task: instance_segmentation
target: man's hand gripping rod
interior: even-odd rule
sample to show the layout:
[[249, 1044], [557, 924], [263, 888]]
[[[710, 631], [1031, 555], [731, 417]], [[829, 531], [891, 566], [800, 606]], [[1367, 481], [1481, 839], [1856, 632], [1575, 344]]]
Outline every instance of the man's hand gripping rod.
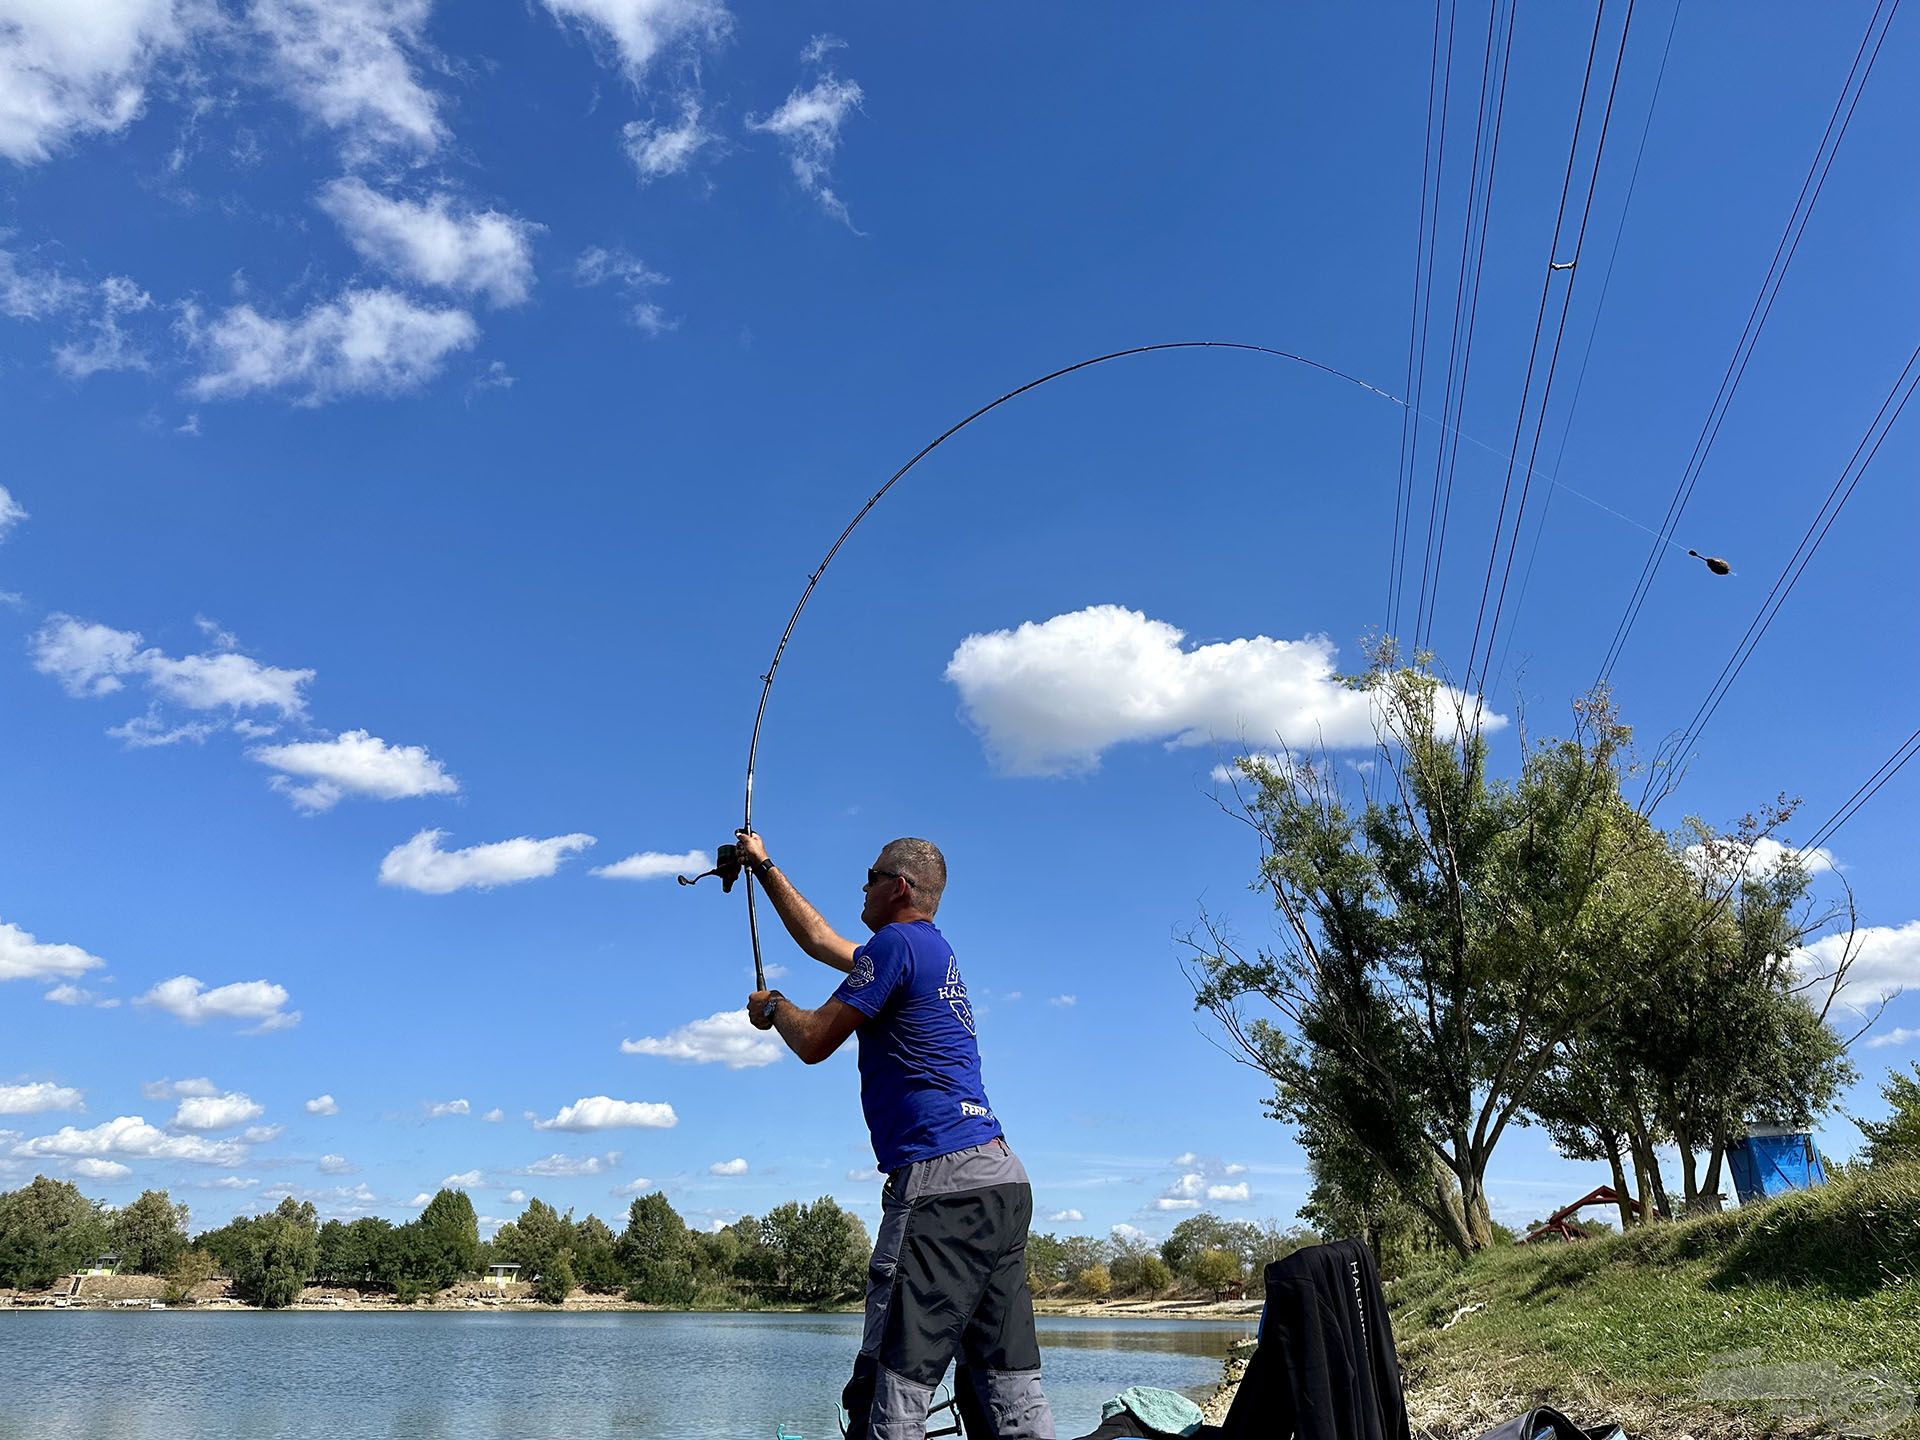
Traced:
[[757, 991], [767, 989], [757, 929], [757, 919], [753, 898], [753, 879], [750, 871], [744, 871], [737, 848], [733, 843], [718, 846], [716, 866], [696, 876], [676, 875], [677, 883], [683, 886], [694, 886], [699, 880], [712, 876], [721, 878], [723, 893], [729, 893], [735, 881], [745, 876]]

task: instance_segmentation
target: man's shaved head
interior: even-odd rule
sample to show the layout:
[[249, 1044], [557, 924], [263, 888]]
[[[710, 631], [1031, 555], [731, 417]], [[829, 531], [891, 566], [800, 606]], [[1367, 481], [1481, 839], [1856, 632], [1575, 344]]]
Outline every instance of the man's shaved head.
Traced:
[[930, 917], [936, 914], [947, 879], [947, 869], [943, 854], [933, 843], [924, 839], [905, 837], [890, 841], [881, 851], [879, 868], [898, 872], [910, 880], [914, 907]]

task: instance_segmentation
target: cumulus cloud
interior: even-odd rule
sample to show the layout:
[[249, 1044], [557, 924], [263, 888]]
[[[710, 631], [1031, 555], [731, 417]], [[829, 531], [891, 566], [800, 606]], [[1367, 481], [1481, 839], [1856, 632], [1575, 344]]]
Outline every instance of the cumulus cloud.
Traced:
[[615, 1187], [608, 1192], [615, 1197], [639, 1195], [653, 1189], [653, 1183], [650, 1179], [643, 1177], [637, 1177], [623, 1185]]
[[4, 540], [11, 529], [20, 522], [28, 518], [28, 512], [18, 504], [5, 486], [0, 485], [0, 540]]
[[651, 295], [653, 288], [669, 283], [666, 277], [654, 271], [638, 258], [619, 248], [592, 247], [581, 254], [574, 267], [574, 280], [581, 286], [592, 287], [611, 282], [624, 293], [629, 303], [627, 319], [645, 334], [655, 337], [678, 328], [679, 320], [668, 316]]
[[191, 346], [205, 356], [205, 366], [188, 388], [199, 399], [230, 399], [261, 391], [292, 391], [297, 405], [314, 406], [349, 395], [389, 396], [417, 388], [438, 374], [447, 357], [476, 343], [479, 327], [463, 309], [426, 307], [390, 289], [349, 289], [334, 300], [315, 304], [293, 320], [264, 315], [248, 304], [235, 305], [208, 323], [191, 311], [184, 326]]
[[388, 799], [459, 793], [459, 783], [421, 746], [392, 745], [364, 730], [351, 730], [325, 741], [311, 741], [256, 747], [248, 752], [251, 758], [279, 772], [271, 782], [298, 807], [311, 812], [324, 811], [349, 794]]
[[272, 709], [289, 718], [305, 713], [304, 687], [314, 678], [314, 670], [271, 667], [229, 648], [172, 658], [156, 647], [142, 647], [142, 635], [64, 614], [54, 614], [36, 633], [28, 645], [35, 669], [55, 679], [72, 697], [97, 698], [123, 689], [128, 677], [143, 681], [157, 698], [192, 710]]
[[677, 1116], [671, 1104], [619, 1100], [602, 1095], [582, 1099], [563, 1107], [550, 1119], [534, 1121], [534, 1129], [585, 1132], [616, 1128], [671, 1128], [677, 1124]]
[[427, 1205], [434, 1198], [430, 1193], [422, 1191], [416, 1194], [409, 1203], [409, 1208], [420, 1209]]
[[305, 1101], [304, 1108], [309, 1115], [331, 1116], [339, 1114], [339, 1107], [331, 1094], [324, 1094]]
[[[1881, 926], [1861, 927], [1851, 939], [1852, 963], [1848, 969], [1845, 995], [1857, 1002], [1887, 998], [1903, 990], [1920, 987], [1920, 919], [1897, 927]], [[1828, 980], [1849, 952], [1849, 939], [1845, 933], [1825, 936], [1798, 951], [1793, 961], [1796, 972], [1807, 980]]]
[[439, 1189], [449, 1189], [468, 1190], [480, 1186], [482, 1182], [482, 1172], [476, 1168], [468, 1171], [447, 1176], [440, 1183]]
[[439, 843], [445, 831], [431, 829], [418, 832], [411, 840], [389, 852], [382, 862], [378, 877], [381, 884], [432, 894], [445, 894], [465, 888], [487, 889], [553, 875], [566, 858], [596, 843], [593, 836], [577, 833], [540, 839], [522, 837], [450, 851], [441, 850]]
[[335, 1154], [325, 1154], [316, 1164], [321, 1173], [332, 1175], [352, 1174], [356, 1168], [345, 1157]]
[[604, 1155], [593, 1155], [581, 1157], [571, 1157], [556, 1153], [533, 1162], [518, 1173], [540, 1177], [567, 1178], [598, 1175], [618, 1167], [621, 1152], [610, 1152]]
[[278, 74], [292, 100], [311, 116], [343, 136], [348, 156], [361, 159], [388, 147], [431, 153], [446, 136], [436, 97], [417, 80], [410, 56], [422, 50], [432, 0], [252, 0], [249, 19], [269, 46]]
[[450, 1116], [466, 1116], [471, 1114], [470, 1102], [465, 1097], [442, 1102], [427, 1102], [427, 1113], [430, 1118], [440, 1118]]
[[1789, 846], [1768, 836], [1760, 836], [1749, 847], [1731, 839], [1719, 839], [1711, 845], [1694, 844], [1683, 848], [1682, 859], [1697, 873], [1730, 881], [1737, 873], [1754, 878], [1765, 878], [1790, 861], [1797, 863], [1809, 877], [1836, 870], [1838, 866], [1832, 850], [1822, 847], [1803, 849]]
[[649, 1055], [697, 1063], [723, 1063], [732, 1069], [756, 1068], [780, 1061], [785, 1050], [773, 1032], [756, 1030], [742, 1008], [719, 1011], [702, 1020], [693, 1021], [662, 1036], [622, 1040], [622, 1053]]
[[237, 1127], [259, 1118], [264, 1112], [264, 1107], [242, 1092], [228, 1092], [220, 1095], [190, 1097], [182, 1100], [171, 1123], [173, 1128], [197, 1132], [207, 1132]]
[[1152, 1243], [1153, 1237], [1144, 1230], [1132, 1224], [1123, 1222], [1112, 1226], [1109, 1233], [1115, 1240], [1130, 1244]]
[[503, 1109], [496, 1107], [484, 1113], [481, 1117], [484, 1122], [491, 1123], [498, 1123], [504, 1120], [505, 1114]]
[[797, 87], [777, 110], [762, 118], [748, 117], [747, 129], [773, 135], [783, 144], [795, 180], [831, 214], [852, 228], [849, 211], [831, 187], [831, 166], [840, 141], [840, 130], [847, 117], [859, 107], [864, 97], [860, 85], [828, 74], [804, 90]]
[[0, 922], [0, 981], [20, 979], [72, 978], [104, 965], [104, 961], [75, 945], [39, 942], [33, 934], [10, 922]]
[[43, 999], [51, 1003], [73, 1006], [89, 1004], [97, 1004], [103, 1008], [112, 1008], [118, 1005], [118, 1000], [100, 1000], [93, 991], [67, 983], [61, 983], [45, 992]]
[[1207, 1198], [1210, 1202], [1221, 1203], [1249, 1203], [1251, 1198], [1250, 1193], [1250, 1186], [1246, 1181], [1237, 1183], [1210, 1185], [1207, 1190]]
[[709, 1166], [709, 1173], [716, 1176], [737, 1176], [747, 1174], [749, 1167], [746, 1159], [737, 1157], [733, 1159], [715, 1163]]
[[0, 7], [0, 155], [24, 165], [45, 160], [78, 135], [120, 132], [143, 112], [148, 82], [158, 61], [187, 41], [189, 8], [182, 0], [88, 0], [83, 4], [36, 3], [32, 0], [11, 0]]
[[467, 294], [483, 295], [495, 306], [517, 305], [526, 301], [533, 282], [532, 240], [543, 227], [498, 211], [459, 206], [453, 196], [442, 192], [420, 202], [383, 195], [357, 177], [334, 180], [320, 192], [318, 204], [340, 226], [350, 244], [364, 258], [406, 279]]
[[0, 1085], [0, 1114], [34, 1114], [57, 1110], [84, 1110], [83, 1095], [79, 1089], [55, 1085], [49, 1082], [36, 1082], [11, 1085]]
[[1901, 1027], [1874, 1037], [1867, 1042], [1868, 1048], [1883, 1048], [1903, 1046], [1920, 1039], [1920, 1028]]
[[571, 21], [599, 45], [610, 45], [628, 79], [638, 86], [651, 63], [667, 48], [682, 41], [715, 42], [727, 35], [732, 19], [721, 0], [543, 0], [548, 11], [563, 25]]
[[188, 1024], [197, 1025], [211, 1018], [254, 1021], [251, 1033], [262, 1033], [297, 1025], [301, 1012], [285, 1010], [289, 995], [283, 986], [263, 980], [237, 982], [209, 989], [195, 977], [183, 975], [163, 981], [133, 1003], [158, 1007]]
[[696, 849], [680, 854], [648, 851], [640, 852], [608, 865], [591, 869], [592, 875], [608, 878], [643, 880], [666, 878], [681, 873], [701, 873], [711, 868], [713, 862], [706, 852]]
[[113, 1180], [125, 1178], [132, 1173], [131, 1167], [116, 1161], [96, 1158], [84, 1158], [72, 1162], [69, 1167], [72, 1174], [82, 1178], [96, 1180]]
[[[1092, 771], [1110, 746], [1156, 740], [1171, 746], [1196, 746], [1239, 735], [1276, 736], [1292, 747], [1368, 748], [1376, 743], [1375, 709], [1369, 696], [1342, 683], [1335, 662], [1337, 648], [1323, 635], [1290, 642], [1259, 636], [1185, 649], [1182, 630], [1118, 605], [1099, 605], [1006, 630], [970, 635], [958, 646], [944, 674], [960, 693], [964, 713], [999, 769], [1018, 775], [1057, 775]], [[1487, 713], [1480, 724], [1486, 732], [1504, 727], [1506, 718]]]
[[53, 1135], [34, 1138], [13, 1146], [12, 1154], [27, 1158], [109, 1158], [116, 1155], [139, 1158], [173, 1159], [200, 1164], [233, 1167], [243, 1163], [249, 1151], [244, 1143], [232, 1140], [212, 1141], [196, 1136], [169, 1135], [138, 1116], [121, 1116], [88, 1130], [65, 1126]]
[[632, 121], [623, 128], [623, 145], [643, 184], [687, 170], [699, 153], [717, 140], [717, 135], [703, 123], [701, 101], [697, 95], [682, 96], [677, 122], [670, 123], [658, 120]]
[[1080, 1209], [1068, 1208], [1053, 1212], [1048, 1217], [1051, 1223], [1083, 1223], [1085, 1218]]

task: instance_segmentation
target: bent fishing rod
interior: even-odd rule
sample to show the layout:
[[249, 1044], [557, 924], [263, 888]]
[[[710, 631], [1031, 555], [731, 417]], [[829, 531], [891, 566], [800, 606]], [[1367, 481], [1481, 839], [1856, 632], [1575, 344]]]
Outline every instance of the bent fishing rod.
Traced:
[[[1408, 401], [1339, 368], [1294, 352], [1248, 342], [1217, 340], [1183, 340], [1128, 347], [1087, 358], [1044, 374], [984, 404], [939, 434], [904, 463], [860, 506], [811, 574], [784, 627], [762, 682], [747, 758], [741, 833], [751, 833], [757, 752], [771, 691], [788, 645], [802, 615], [826, 571], [856, 528], [899, 481], [952, 437], [1001, 406], [1054, 381], [1106, 363], [1137, 356], [1189, 350], [1216, 350], [1252, 354], [1288, 361], [1345, 382], [1428, 419]], [[757, 990], [766, 989], [751, 871], [744, 869], [735, 844], [719, 845], [714, 868], [697, 876], [678, 875], [680, 885], [690, 886], [711, 875], [720, 879], [723, 891], [729, 893], [735, 880], [744, 878]], [[1546, 480], [1604, 509], [1609, 508], [1548, 476]], [[1718, 574], [1725, 563], [1701, 556]], [[1445, 431], [1456, 428], [1434, 419]]]

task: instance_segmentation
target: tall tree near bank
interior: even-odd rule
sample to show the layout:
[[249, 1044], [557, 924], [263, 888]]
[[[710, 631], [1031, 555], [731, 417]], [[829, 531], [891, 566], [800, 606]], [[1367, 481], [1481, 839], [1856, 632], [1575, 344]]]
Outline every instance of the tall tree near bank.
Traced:
[[1274, 1082], [1273, 1115], [1311, 1125], [1372, 1160], [1457, 1252], [1470, 1255], [1494, 1238], [1484, 1179], [1498, 1144], [1564, 1043], [1610, 1003], [1646, 923], [1630, 900], [1637, 871], [1666, 860], [1666, 845], [1619, 792], [1632, 761], [1631, 734], [1603, 693], [1576, 701], [1569, 738], [1533, 742], [1523, 733], [1518, 777], [1493, 780], [1473, 704], [1424, 670], [1380, 667], [1354, 683], [1370, 697], [1380, 730], [1374, 771], [1353, 800], [1329, 757], [1241, 760], [1238, 814], [1262, 840], [1259, 887], [1273, 897], [1282, 944], [1247, 956], [1209, 923], [1192, 968], [1198, 1006], [1212, 1012], [1235, 1049]]
[[441, 1189], [429, 1202], [415, 1223], [421, 1234], [421, 1245], [417, 1248], [423, 1271], [414, 1278], [435, 1289], [447, 1286], [473, 1273], [479, 1248], [477, 1216], [470, 1197], [461, 1189]]
[[689, 1304], [694, 1289], [691, 1239], [684, 1222], [663, 1193], [656, 1191], [638, 1197], [630, 1204], [627, 1224], [615, 1246], [615, 1256], [629, 1281], [629, 1297], [651, 1304]]
[[113, 1214], [110, 1223], [110, 1241], [121, 1257], [122, 1269], [138, 1273], [157, 1275], [164, 1274], [188, 1243], [189, 1206], [171, 1202], [168, 1192], [163, 1190], [146, 1190], [130, 1204]]
[[97, 1203], [89, 1200], [72, 1184], [37, 1175], [31, 1183], [19, 1190], [0, 1195], [0, 1285], [21, 1289], [39, 1289], [87, 1264], [106, 1248], [109, 1229]]
[[239, 1298], [267, 1309], [282, 1308], [292, 1303], [314, 1274], [318, 1258], [318, 1228], [316, 1208], [309, 1202], [298, 1202], [290, 1196], [283, 1199], [274, 1211], [243, 1223], [231, 1267], [233, 1290]]

